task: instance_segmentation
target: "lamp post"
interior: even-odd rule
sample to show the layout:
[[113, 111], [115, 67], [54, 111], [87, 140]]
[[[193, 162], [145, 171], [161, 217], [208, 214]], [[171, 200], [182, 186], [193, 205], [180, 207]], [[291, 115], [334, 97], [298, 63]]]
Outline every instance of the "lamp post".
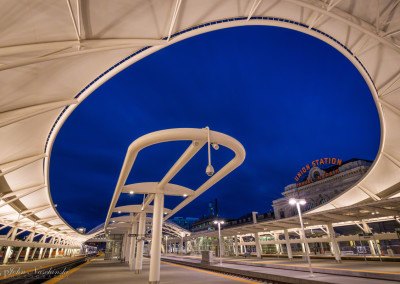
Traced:
[[224, 221], [216, 220], [215, 219], [214, 224], [218, 224], [218, 228], [219, 242], [219, 253], [220, 261], [220, 265], [222, 265], [222, 250], [221, 235], [220, 230], [221, 232], [221, 224], [224, 224]]
[[308, 249], [308, 244], [306, 238], [306, 236], [303, 223], [302, 216], [301, 212], [300, 205], [304, 205], [306, 204], [306, 200], [304, 199], [298, 199], [292, 198], [289, 200], [289, 204], [292, 205], [296, 205], [298, 211], [300, 223], [301, 225], [302, 234], [304, 239], [304, 243], [305, 251], [307, 259], [311, 277], [315, 277], [314, 276], [312, 268], [311, 261]]

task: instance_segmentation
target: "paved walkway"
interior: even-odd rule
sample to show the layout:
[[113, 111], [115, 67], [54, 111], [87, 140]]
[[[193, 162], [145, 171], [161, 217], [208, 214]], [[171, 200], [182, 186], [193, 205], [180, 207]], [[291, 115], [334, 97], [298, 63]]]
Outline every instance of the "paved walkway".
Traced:
[[[143, 265], [143, 269], [142, 274], [137, 275], [130, 271], [128, 265], [126, 264], [115, 261], [106, 261], [102, 258], [98, 258], [79, 269], [75, 269], [62, 280], [56, 279], [45, 282], [48, 284], [56, 283], [63, 284], [74, 284], [78, 283], [83, 284], [89, 283], [102, 284], [116, 283], [121, 284], [127, 283], [144, 284], [148, 284], [149, 261], [145, 258]], [[216, 273], [181, 266], [162, 262], [161, 265], [161, 283], [180, 284], [195, 283], [202, 284], [207, 283], [211, 284], [244, 283], [252, 283], [257, 284], [262, 282], [252, 281]]]
[[32, 270], [54, 265], [59, 263], [71, 261], [72, 259], [76, 259], [79, 257], [57, 257], [59, 258], [44, 259], [25, 262], [19, 262], [15, 264], [0, 265], [0, 280], [11, 275], [16, 274], [20, 274], [28, 272]]

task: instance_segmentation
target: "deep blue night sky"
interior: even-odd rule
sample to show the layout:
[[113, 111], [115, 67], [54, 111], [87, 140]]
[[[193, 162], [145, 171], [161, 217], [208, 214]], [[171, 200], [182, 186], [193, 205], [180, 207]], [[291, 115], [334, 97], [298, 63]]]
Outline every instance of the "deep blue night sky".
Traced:
[[[135, 139], [147, 133], [163, 129], [185, 127], [201, 128], [206, 126], [234, 137], [244, 145], [247, 155], [245, 162], [229, 176], [213, 187], [181, 211], [176, 216], [199, 217], [206, 213], [208, 202], [218, 197], [220, 216], [231, 218], [237, 218], [251, 211], [266, 212], [271, 209], [272, 200], [279, 198], [285, 185], [295, 182], [294, 177], [301, 167], [313, 160], [325, 157], [337, 157], [345, 160], [353, 157], [374, 160], [379, 147], [380, 133], [378, 113], [368, 87], [357, 70], [342, 54], [318, 39], [287, 29], [268, 27], [242, 27], [216, 31], [185, 40], [164, 49], [134, 64], [107, 82], [81, 103], [64, 124], [55, 141], [50, 162], [50, 187], [53, 200], [62, 217], [74, 227], [84, 226], [90, 229], [104, 221], [128, 146]], [[178, 142], [153, 146], [140, 153], [127, 183], [150, 181], [159, 181], [189, 144]], [[208, 178], [205, 173], [207, 154], [204, 148], [172, 182], [195, 189]], [[212, 151], [213, 165], [217, 170], [234, 156], [228, 149]], [[119, 204], [140, 203], [143, 196], [125, 196]], [[166, 198], [166, 207], [171, 208], [183, 198]]]

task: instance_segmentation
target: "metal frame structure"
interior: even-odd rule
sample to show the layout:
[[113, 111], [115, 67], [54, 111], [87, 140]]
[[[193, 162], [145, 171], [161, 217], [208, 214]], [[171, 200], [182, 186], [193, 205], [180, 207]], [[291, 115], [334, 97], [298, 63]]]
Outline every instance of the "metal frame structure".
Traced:
[[49, 183], [49, 166], [52, 146], [59, 130], [72, 111], [90, 94], [114, 75], [141, 59], [163, 48], [190, 37], [220, 29], [251, 25], [284, 27], [308, 34], [325, 42], [335, 48], [350, 60], [359, 71], [369, 86], [379, 114], [381, 127], [381, 141], [378, 154], [368, 173], [354, 186], [335, 199], [315, 209], [311, 213], [346, 207], [360, 203], [395, 198], [400, 196], [400, 70], [400, 12], [399, 1], [373, 0], [278, 0], [273, 2], [265, 0], [245, 0], [237, 1], [223, 0], [111, 1], [102, 0], [96, 1], [73, 0], [59, 1], [4, 1], [0, 4], [5, 15], [1, 24], [0, 61], [0, 188], [1, 195], [0, 223], [5, 226], [61, 238], [67, 243], [81, 242], [91, 237], [80, 234], [68, 225], [58, 213], [51, 198]]
[[[304, 222], [304, 228], [306, 231], [319, 230], [326, 233], [324, 237], [307, 237], [306, 243], [330, 243], [333, 254], [337, 262], [341, 262], [341, 257], [338, 242], [354, 241], [358, 243], [361, 239], [359, 235], [340, 236], [336, 236], [334, 229], [336, 227], [351, 226], [357, 225], [364, 233], [372, 233], [369, 223], [381, 222], [395, 220], [400, 224], [400, 198], [393, 198], [384, 200], [349, 206], [342, 208], [329, 210], [322, 212], [316, 212], [302, 215]], [[288, 258], [292, 261], [293, 255], [290, 244], [302, 244], [304, 241], [298, 216], [282, 219], [257, 222], [253, 213], [253, 223], [249, 224], [245, 224], [224, 228], [221, 232], [222, 238], [231, 237], [235, 238], [235, 251], [236, 257], [239, 253], [239, 245], [243, 249], [244, 246], [255, 246], [257, 252], [257, 256], [261, 258], [261, 245], [270, 245], [285, 246]], [[396, 233], [373, 233], [373, 240], [367, 240], [369, 246], [373, 255], [378, 255], [379, 248], [373, 242], [381, 240], [391, 240], [399, 238]], [[204, 237], [217, 238], [219, 235], [217, 230], [193, 233], [183, 238], [185, 242], [191, 242], [200, 236]], [[275, 239], [264, 241], [259, 239], [263, 236], [273, 236]], [[169, 243], [178, 243], [182, 240], [178, 238], [171, 238]], [[245, 241], [243, 237], [251, 235], [255, 241]], [[290, 238], [290, 233], [294, 234], [297, 238]], [[279, 239], [280, 234], [285, 238]], [[303, 247], [303, 251], [310, 248]]]
[[[152, 213], [152, 229], [149, 283], [160, 283], [160, 271], [162, 236], [163, 228], [168, 234], [178, 233], [182, 239], [186, 233], [182, 230], [171, 230], [171, 223], [163, 226], [164, 222], [235, 169], [242, 164], [245, 158], [245, 151], [241, 143], [229, 136], [218, 132], [212, 131], [207, 127], [203, 129], [183, 128], [163, 130], [147, 134], [137, 139], [129, 146], [113, 196], [104, 226], [104, 231], [112, 233], [115, 221], [121, 220], [130, 223], [121, 225], [133, 234], [129, 245], [127, 239], [122, 247], [129, 261], [131, 269], [133, 271], [133, 262], [135, 258], [135, 272], [140, 273], [142, 266], [144, 235], [146, 231], [146, 213]], [[126, 185], [126, 181], [139, 152], [145, 148], [156, 144], [175, 141], [191, 141], [190, 145], [169, 170], [160, 182], [137, 183]], [[235, 155], [229, 162], [195, 190], [169, 183], [208, 141], [209, 150], [211, 143], [223, 146], [233, 151]], [[138, 205], [129, 205], [115, 208], [121, 193], [133, 194], [144, 194], [143, 203]], [[164, 209], [164, 195], [186, 197], [173, 210]], [[113, 213], [129, 213], [130, 216], [111, 218]], [[122, 227], [117, 225], [118, 230]], [[124, 234], [126, 240], [127, 232]], [[153, 202], [153, 206], [149, 205]]]

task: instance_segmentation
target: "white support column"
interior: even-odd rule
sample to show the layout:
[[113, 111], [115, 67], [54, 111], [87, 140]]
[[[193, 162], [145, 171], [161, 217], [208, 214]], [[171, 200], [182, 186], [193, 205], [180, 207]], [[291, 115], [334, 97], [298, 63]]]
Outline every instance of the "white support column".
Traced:
[[16, 256], [16, 262], [19, 262], [19, 258], [22, 251], [24, 247], [20, 247]]
[[235, 256], [238, 257], [239, 255], [239, 253], [238, 248], [239, 250], [238, 245], [238, 237], [236, 234], [235, 239], [235, 244], [234, 242], [235, 250]]
[[[12, 253], [11, 246], [8, 246], [6, 251], [5, 254], [3, 264], [7, 264], [8, 262], [8, 260]], [[18, 228], [17, 226], [13, 228], [12, 228], [10, 239], [11, 241], [15, 240], [16, 235], [18, 230]], [[17, 223], [15, 224], [17, 225]]]
[[[139, 212], [139, 220], [138, 233], [137, 248], [135, 264], [135, 274], [140, 274], [142, 270], [143, 255], [145, 238], [146, 215], [146, 213], [145, 212], [141, 212], [140, 214]], [[161, 243], [161, 238], [160, 240], [160, 245]], [[161, 247], [160, 249], [160, 254], [161, 252]]]
[[59, 254], [59, 248], [57, 248], [55, 254], [55, 258], [57, 258]]
[[[241, 252], [242, 254], [246, 253], [246, 246], [244, 245], [239, 246], [241, 247]], [[239, 237], [240, 242], [243, 243], [244, 243], [244, 241], [242, 237]]]
[[156, 193], [154, 199], [154, 208], [153, 217], [152, 232], [151, 255], [150, 263], [149, 280], [149, 284], [156, 284], [160, 283], [160, 279], [161, 245], [162, 227], [163, 219], [164, 199], [164, 195], [160, 193]]
[[43, 251], [43, 248], [40, 248], [38, 259], [39, 261], [42, 257]]
[[324, 247], [323, 242], [320, 242], [321, 252], [319, 253], [324, 254], [325, 254], [325, 250]]
[[123, 238], [121, 246], [121, 259], [125, 259], [126, 255], [126, 249], [127, 237], [128, 233], [126, 232], [125, 231]]
[[125, 249], [124, 253], [124, 257], [125, 263], [128, 263], [129, 262], [130, 252], [131, 250], [130, 249], [131, 241], [130, 243], [130, 238], [128, 236], [130, 231], [131, 234], [131, 230], [129, 230], [129, 231], [126, 235]]
[[48, 258], [50, 259], [52, 255], [53, 249], [54, 248], [50, 248], [49, 254]]
[[262, 250], [260, 243], [259, 238], [259, 237], [258, 233], [255, 233], [254, 235], [255, 239], [255, 243], [256, 249], [257, 258], [260, 258], [261, 260]]
[[168, 237], [168, 235], [165, 235], [165, 246], [166, 254], [170, 253], [169, 252]]
[[284, 229], [284, 233], [286, 244], [286, 245], [287, 250], [288, 258], [291, 262], [293, 259], [292, 249], [291, 247], [289, 235], [287, 229]]
[[47, 253], [47, 248], [44, 248], [43, 254], [42, 255], [42, 259], [46, 258], [45, 257], [46, 251]]
[[181, 236], [180, 244], [179, 251], [180, 254], [184, 254], [183, 243], [183, 236]]
[[8, 260], [11, 254], [11, 246], [8, 246], [6, 250], [3, 262], [3, 264], [7, 264], [8, 262]]
[[335, 233], [332, 224], [330, 223], [331, 224], [327, 224], [328, 235], [329, 235], [331, 242], [331, 246], [333, 249], [334, 254], [336, 262], [340, 263], [341, 261], [340, 250], [337, 241], [335, 237]]
[[37, 247], [35, 248], [34, 248], [31, 258], [31, 260], [33, 260], [36, 252], [37, 251]]
[[30, 246], [29, 248], [28, 246], [25, 253], [24, 262], [27, 262], [29, 257], [30, 250]]
[[[259, 236], [257, 231], [254, 235], [255, 241], [256, 250], [257, 258], [261, 258], [262, 252], [262, 248], [259, 241]], [[252, 212], [252, 217], [254, 225], [255, 224], [257, 223], [257, 213], [259, 212]]]
[[191, 242], [192, 241], [188, 240], [186, 242], [185, 250], [187, 255], [191, 250], [189, 249], [189, 245], [191, 248]]
[[[138, 237], [134, 236], [130, 238], [131, 246], [130, 244], [129, 262], [129, 267], [131, 271], [134, 271], [135, 267], [135, 260], [136, 248], [137, 238]], [[132, 224], [132, 226], [131, 231], [133, 235], [136, 235], [138, 230], [138, 224], [135, 220]]]
[[372, 255], [375, 256], [377, 255], [376, 250], [373, 243], [373, 240], [368, 240], [368, 242], [370, 249]]
[[275, 245], [277, 253], [277, 254], [281, 254], [282, 252], [280, 243], [277, 243], [277, 242], [279, 239], [279, 234], [277, 233], [272, 234], [274, 235], [274, 239], [276, 243]]
[[[370, 248], [371, 253], [374, 257], [375, 256], [377, 255], [373, 242], [373, 240], [369, 240], [367, 241]], [[362, 223], [364, 230], [365, 233], [372, 233], [371, 229], [370, 228], [367, 223], [363, 220]]]

